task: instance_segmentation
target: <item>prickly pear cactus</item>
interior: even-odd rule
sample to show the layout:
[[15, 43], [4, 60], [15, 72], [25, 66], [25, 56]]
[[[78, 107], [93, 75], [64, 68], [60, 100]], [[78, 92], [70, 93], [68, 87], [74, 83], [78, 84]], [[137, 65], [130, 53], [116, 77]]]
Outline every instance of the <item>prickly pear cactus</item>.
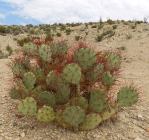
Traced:
[[28, 72], [24, 74], [23, 78], [23, 82], [25, 86], [28, 90], [32, 90], [33, 89], [36, 82], [36, 78], [34, 74], [32, 72]]
[[85, 121], [81, 124], [80, 129], [83, 130], [90, 130], [96, 128], [102, 121], [102, 119], [100, 115], [95, 113], [91, 113], [93, 114], [88, 114], [86, 117]]
[[68, 84], [60, 84], [58, 87], [57, 91], [55, 95], [56, 103], [59, 104], [63, 104], [68, 102], [69, 101], [70, 93], [70, 88]]
[[73, 100], [70, 101], [72, 105], [78, 106], [85, 110], [88, 108], [88, 102], [86, 98], [81, 96], [79, 97], [75, 97], [71, 99]]
[[18, 111], [24, 115], [31, 116], [32, 116], [36, 115], [37, 111], [37, 104], [34, 98], [30, 97], [26, 97], [18, 106]]
[[40, 93], [38, 99], [39, 97], [39, 101], [44, 104], [50, 106], [54, 106], [55, 104], [55, 96], [52, 92], [44, 91]]
[[105, 72], [102, 77], [102, 81], [105, 86], [109, 87], [113, 85], [115, 81], [114, 75], [113, 77], [110, 72]]
[[34, 40], [32, 37], [33, 43], [25, 44], [22, 49], [21, 56], [13, 61], [12, 70], [13, 71], [15, 84], [10, 93], [11, 98], [20, 100], [20, 104], [18, 106], [18, 111], [23, 115], [35, 117], [39, 122], [46, 123], [54, 122], [54, 124], [58, 125], [64, 128], [76, 130], [90, 130], [95, 128], [99, 125], [105, 121], [110, 119], [116, 116], [121, 107], [131, 106], [137, 102], [138, 98], [138, 92], [134, 88], [125, 86], [121, 88], [117, 94], [112, 95], [111, 91], [118, 77], [118, 74], [121, 62], [120, 56], [116, 53], [96, 52], [92, 48], [81, 42], [73, 47], [69, 48], [66, 42], [55, 42], [48, 38], [42, 39], [38, 37], [39, 39]]
[[70, 106], [66, 108], [63, 113], [63, 118], [66, 123], [72, 127], [77, 128], [79, 125], [80, 124], [84, 121], [85, 117], [85, 113], [83, 109], [82, 109], [78, 106]]
[[52, 56], [56, 56], [61, 55], [59, 56], [64, 55], [66, 54], [69, 47], [68, 46], [65, 42], [59, 42], [55, 44], [52, 44], [50, 48], [51, 48]]
[[92, 82], [96, 82], [101, 76], [101, 75], [104, 71], [104, 65], [103, 64], [99, 64], [95, 66], [92, 70], [87, 72], [86, 75], [87, 80], [88, 80]]
[[62, 75], [64, 80], [69, 83], [74, 84], [79, 84], [79, 83], [81, 79], [81, 69], [78, 65], [73, 63], [74, 64], [70, 64], [66, 65], [63, 71], [63, 74]]
[[134, 89], [136, 88], [130, 87], [129, 87], [125, 86], [127, 87], [122, 87], [118, 93], [117, 99], [119, 107], [120, 106], [121, 106], [125, 107], [130, 106], [134, 104], [138, 101], [138, 92]]
[[101, 112], [107, 107], [106, 98], [105, 93], [104, 93], [99, 90], [93, 90], [95, 91], [91, 91], [90, 95], [89, 106], [90, 110], [92, 110], [94, 112], [100, 113]]
[[24, 44], [23, 48], [24, 50], [25, 55], [26, 54], [33, 55], [37, 53], [37, 47], [32, 43], [27, 43], [29, 44]]
[[107, 60], [108, 66], [110, 70], [117, 69], [120, 67], [121, 60], [120, 56], [114, 53], [108, 53], [107, 56]]
[[92, 49], [88, 48], [80, 48], [80, 49], [76, 51], [74, 56], [75, 62], [76, 62], [80, 65], [82, 69], [87, 69], [92, 67], [96, 62], [96, 54]]
[[47, 45], [42, 45], [39, 49], [39, 55], [43, 61], [47, 62], [51, 62], [51, 61], [52, 57], [51, 59], [52, 53], [50, 47]]
[[55, 118], [55, 113], [52, 107], [48, 106], [44, 106], [38, 110], [37, 115], [37, 119], [38, 121], [47, 123], [52, 122]]
[[60, 76], [56, 75], [56, 73], [54, 71], [50, 71], [47, 76], [46, 81], [47, 85], [54, 89], [58, 87], [58, 85], [62, 83], [62, 80]]

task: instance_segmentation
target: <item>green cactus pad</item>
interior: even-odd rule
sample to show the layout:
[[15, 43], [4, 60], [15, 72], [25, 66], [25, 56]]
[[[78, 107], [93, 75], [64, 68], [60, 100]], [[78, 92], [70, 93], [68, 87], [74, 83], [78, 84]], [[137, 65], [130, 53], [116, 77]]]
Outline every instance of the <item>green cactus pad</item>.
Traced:
[[116, 109], [112, 108], [109, 109], [111, 110], [105, 110], [104, 113], [103, 111], [101, 115], [102, 117], [103, 122], [104, 121], [109, 119], [116, 114]]
[[75, 62], [77, 62], [80, 66], [82, 69], [87, 69], [92, 67], [96, 62], [96, 53], [92, 50], [94, 49], [88, 48], [81, 48], [75, 52], [74, 58]]
[[28, 90], [32, 90], [33, 89], [36, 82], [36, 78], [34, 74], [32, 72], [28, 72], [24, 74], [23, 78], [23, 82], [25, 86]]
[[43, 69], [39, 68], [38, 67], [35, 71], [34, 69], [34, 73], [36, 77], [37, 81], [44, 81], [45, 79], [45, 75]]
[[57, 74], [53, 71], [50, 71], [47, 76], [46, 81], [46, 82], [48, 86], [54, 89], [57, 89], [59, 84], [63, 83], [62, 82], [61, 76], [55, 75]]
[[36, 115], [37, 109], [37, 104], [34, 98], [30, 97], [26, 97], [18, 106], [18, 111], [24, 115], [31, 116], [32, 116]]
[[113, 85], [115, 81], [115, 78], [109, 73], [111, 72], [105, 72], [102, 77], [102, 81], [105, 86], [109, 87]]
[[38, 98], [42, 104], [49, 105], [47, 106], [52, 106], [52, 108], [55, 104], [55, 96], [52, 92], [44, 91], [40, 93]]
[[97, 65], [91, 70], [86, 73], [86, 76], [87, 80], [92, 81], [90, 82], [94, 82], [97, 81], [100, 77], [104, 70], [104, 65], [103, 64], [99, 64]]
[[86, 110], [88, 107], [88, 102], [86, 98], [81, 96], [80, 97], [76, 97], [72, 98], [70, 102], [72, 106], [73, 105], [77, 106], [81, 107], [81, 108]]
[[68, 108], [67, 106], [63, 113], [63, 117], [64, 121], [72, 127], [76, 127], [76, 129], [79, 125], [80, 124], [84, 121], [85, 117], [85, 113], [83, 109], [82, 109], [78, 106], [69, 106]]
[[108, 53], [107, 56], [108, 68], [111, 70], [116, 69], [120, 67], [121, 60], [120, 56], [114, 53]]
[[28, 44], [24, 44], [23, 49], [26, 54], [35, 55], [33, 54], [37, 53], [37, 47], [32, 43], [26, 43]]
[[62, 76], [65, 81], [72, 84], [79, 84], [79, 83], [81, 79], [81, 69], [78, 65], [73, 63], [74, 64], [69, 64], [64, 67]]
[[52, 58], [51, 60], [52, 53], [50, 47], [51, 46], [43, 45], [41, 47], [40, 45], [39, 51], [39, 55], [43, 61], [47, 62], [51, 62]]
[[80, 129], [83, 130], [90, 130], [96, 128], [102, 121], [102, 119], [100, 115], [95, 113], [91, 113], [93, 114], [88, 114], [86, 117], [85, 121], [81, 124]]
[[59, 43], [51, 44], [50, 49], [51, 47], [52, 56], [63, 55], [65, 55], [66, 54], [69, 47], [68, 46], [65, 42], [57, 42]]
[[138, 92], [132, 87], [131, 87], [125, 86], [127, 87], [122, 87], [118, 93], [117, 99], [118, 105], [124, 107], [131, 106], [137, 102], [138, 100]]
[[22, 64], [16, 63], [12, 66], [12, 71], [15, 76], [17, 76], [22, 77], [25, 72], [26, 72], [25, 68]]
[[55, 95], [56, 99], [55, 97], [56, 101], [56, 103], [59, 104], [63, 104], [67, 102], [68, 102], [70, 95], [70, 88], [68, 84], [61, 84], [60, 86], [59, 84], [57, 91]]
[[107, 106], [106, 100], [105, 93], [104, 93], [99, 90], [93, 90], [92, 92], [91, 90], [89, 102], [89, 107], [91, 111], [96, 112], [98, 113], [103, 111]]
[[36, 78], [34, 74], [31, 72], [27, 72], [25, 73], [24, 74], [23, 79], [23, 83], [26, 89], [27, 88], [28, 90], [32, 90], [33, 89], [36, 82]]
[[38, 110], [37, 115], [37, 119], [38, 121], [47, 123], [52, 122], [55, 118], [55, 113], [52, 107], [48, 106], [44, 106]]
[[15, 88], [17, 87], [13, 87], [9, 93], [9, 94], [12, 99], [21, 99], [21, 97], [20, 92]]

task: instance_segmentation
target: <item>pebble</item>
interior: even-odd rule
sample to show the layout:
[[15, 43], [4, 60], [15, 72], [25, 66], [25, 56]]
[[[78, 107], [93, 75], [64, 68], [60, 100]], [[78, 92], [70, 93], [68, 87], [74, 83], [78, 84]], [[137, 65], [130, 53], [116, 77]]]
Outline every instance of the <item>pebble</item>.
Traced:
[[144, 140], [138, 137], [134, 139], [137, 140]]
[[25, 137], [25, 133], [23, 132], [19, 135], [23, 138]]

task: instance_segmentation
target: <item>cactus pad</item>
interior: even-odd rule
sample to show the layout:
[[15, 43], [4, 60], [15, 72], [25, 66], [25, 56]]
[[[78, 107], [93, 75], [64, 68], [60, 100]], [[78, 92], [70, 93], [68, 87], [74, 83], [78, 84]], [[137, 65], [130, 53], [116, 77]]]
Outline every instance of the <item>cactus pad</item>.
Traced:
[[18, 111], [24, 115], [31, 116], [32, 116], [36, 115], [37, 109], [37, 104], [34, 98], [30, 97], [26, 97], [18, 106]]
[[86, 110], [88, 107], [88, 102], [86, 98], [81, 96], [80, 97], [76, 97], [72, 98], [71, 103], [73, 105], [81, 107], [81, 108]]
[[69, 100], [70, 93], [70, 89], [69, 85], [65, 84], [61, 84], [60, 86], [59, 84], [57, 91], [55, 95], [56, 99], [55, 97], [56, 100], [56, 103], [60, 104], [64, 104], [65, 103]]
[[105, 72], [102, 77], [102, 81], [105, 86], [109, 87], [113, 85], [115, 81], [115, 78], [109, 73], [111, 72]]
[[66, 65], [63, 71], [63, 74], [62, 75], [65, 81], [72, 84], [79, 84], [79, 83], [81, 79], [81, 69], [78, 65], [73, 63], [74, 64], [70, 64]]
[[127, 87], [122, 87], [118, 93], [117, 99], [119, 107], [120, 106], [125, 107], [130, 106], [134, 104], [138, 101], [138, 94], [136, 90], [132, 87], [129, 87], [125, 86]]
[[77, 62], [80, 66], [82, 69], [87, 69], [92, 67], [96, 62], [96, 53], [92, 50], [94, 49], [88, 48], [81, 48], [76, 51], [75, 52], [74, 58], [75, 62]]
[[47, 62], [51, 62], [52, 58], [51, 60], [52, 53], [50, 47], [51, 46], [43, 45], [41, 47], [40, 45], [39, 51], [39, 55], [43, 61]]
[[38, 98], [42, 104], [49, 105], [47, 106], [52, 106], [52, 108], [55, 104], [55, 96], [52, 92], [44, 91], [40, 93]]
[[32, 43], [27, 43], [29, 44], [25, 44], [23, 47], [24, 52], [27, 54], [32, 55], [36, 53], [37, 51], [37, 47]]
[[32, 90], [33, 89], [36, 82], [36, 78], [34, 74], [32, 72], [28, 72], [24, 74], [23, 78], [23, 82], [25, 86], [28, 90]]
[[102, 121], [102, 119], [100, 115], [95, 113], [91, 113], [93, 114], [89, 114], [87, 115], [85, 120], [80, 127], [81, 130], [90, 130], [96, 128]]
[[87, 80], [91, 81], [89, 82], [94, 82], [98, 80], [99, 79], [101, 74], [103, 73], [104, 69], [104, 65], [103, 64], [99, 64], [95, 66], [92, 70], [87, 72], [86, 75]]
[[85, 117], [85, 113], [83, 109], [82, 109], [78, 106], [69, 106], [68, 108], [67, 106], [63, 113], [63, 117], [64, 121], [72, 127], [78, 127], [79, 125], [80, 124], [84, 121]]
[[103, 111], [106, 107], [107, 106], [106, 101], [105, 93], [104, 93], [99, 90], [93, 90], [92, 92], [91, 90], [89, 102], [89, 107], [91, 111], [96, 112], [98, 113]]
[[48, 106], [44, 106], [38, 110], [37, 115], [37, 119], [38, 121], [48, 123], [54, 120], [55, 118], [55, 113], [52, 107]]

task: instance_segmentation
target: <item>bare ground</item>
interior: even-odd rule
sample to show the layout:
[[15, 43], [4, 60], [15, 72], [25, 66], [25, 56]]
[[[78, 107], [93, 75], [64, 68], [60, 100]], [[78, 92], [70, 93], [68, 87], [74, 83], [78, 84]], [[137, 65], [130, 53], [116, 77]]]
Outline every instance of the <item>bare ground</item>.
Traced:
[[10, 69], [7, 64], [10, 62], [10, 59], [0, 59], [0, 140], [149, 140], [149, 45], [148, 47], [149, 41], [149, 30], [143, 31], [140, 26], [136, 32], [132, 32], [133, 38], [128, 40], [124, 39], [123, 36], [118, 38], [118, 37], [113, 40], [108, 41], [104, 41], [101, 43], [93, 43], [98, 47], [102, 49], [111, 49], [121, 47], [123, 46], [127, 49], [122, 52], [123, 56], [122, 69], [120, 83], [129, 83], [129, 84], [133, 82], [135, 86], [137, 86], [140, 92], [140, 99], [137, 104], [130, 108], [124, 109], [120, 112], [118, 114], [117, 118], [114, 122], [108, 121], [101, 125], [97, 128], [91, 131], [85, 132], [71, 132], [71, 131], [59, 128], [53, 125], [43, 125], [38, 123], [34, 120], [31, 120], [27, 118], [20, 118], [17, 114], [15, 106], [18, 103], [14, 100], [10, 99], [9, 95], [9, 91], [12, 85], [12, 73]]

